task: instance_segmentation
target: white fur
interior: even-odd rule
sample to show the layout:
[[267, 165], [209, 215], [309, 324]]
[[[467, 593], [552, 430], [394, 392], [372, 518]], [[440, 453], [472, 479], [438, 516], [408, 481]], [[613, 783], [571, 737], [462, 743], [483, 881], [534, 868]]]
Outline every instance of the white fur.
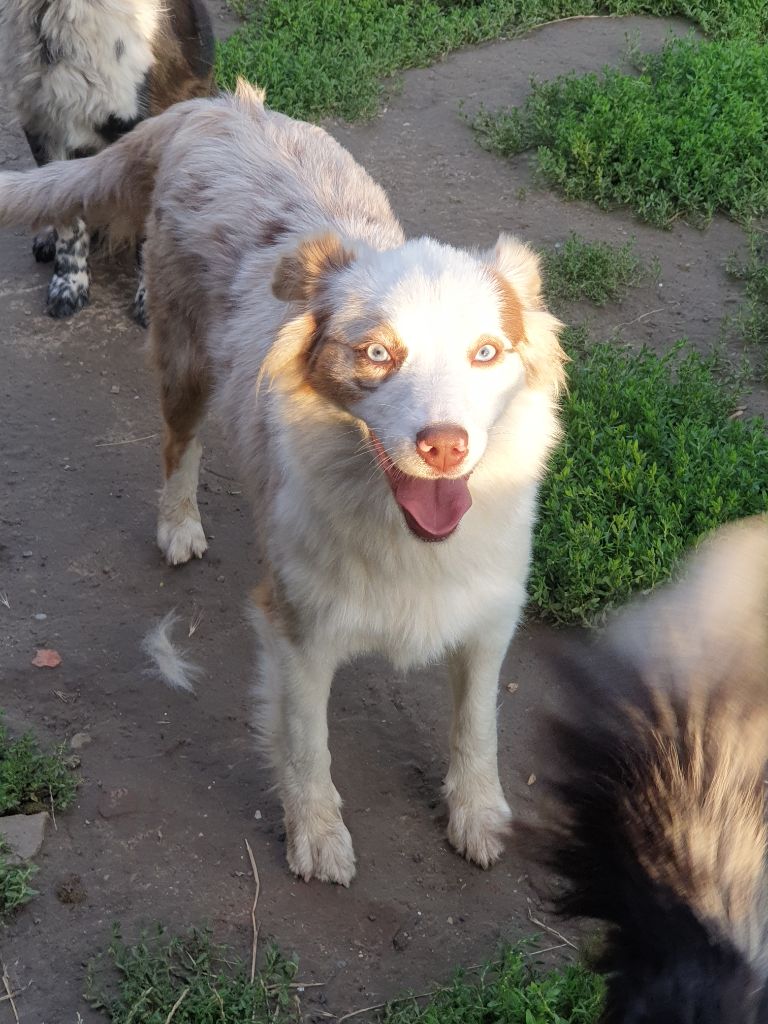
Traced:
[[196, 496], [202, 447], [196, 437], [187, 447], [177, 469], [166, 481], [160, 496], [157, 536], [157, 543], [170, 565], [182, 564], [194, 557], [201, 558], [207, 548], [207, 543], [201, 522]]
[[187, 659], [184, 652], [175, 646], [172, 639], [172, 633], [179, 620], [179, 616], [172, 610], [154, 627], [147, 633], [142, 642], [142, 649], [152, 662], [154, 666], [145, 670], [146, 674], [155, 675], [173, 689], [179, 689], [190, 693], [194, 692], [194, 683], [202, 673], [202, 669]]

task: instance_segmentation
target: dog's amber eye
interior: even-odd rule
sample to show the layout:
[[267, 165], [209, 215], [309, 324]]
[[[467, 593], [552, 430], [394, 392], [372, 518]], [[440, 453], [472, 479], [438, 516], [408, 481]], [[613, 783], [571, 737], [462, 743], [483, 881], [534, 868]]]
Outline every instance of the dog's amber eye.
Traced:
[[372, 362], [381, 364], [386, 363], [391, 361], [391, 357], [389, 352], [385, 346], [380, 343], [372, 343], [365, 350], [367, 356]]
[[489, 363], [494, 361], [500, 352], [497, 346], [491, 343], [484, 343], [476, 352], [472, 361], [474, 363]]

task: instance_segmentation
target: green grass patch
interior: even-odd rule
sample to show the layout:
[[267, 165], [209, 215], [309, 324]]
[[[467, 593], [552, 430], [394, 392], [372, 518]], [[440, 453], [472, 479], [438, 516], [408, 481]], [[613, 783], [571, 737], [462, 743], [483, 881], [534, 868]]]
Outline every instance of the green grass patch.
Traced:
[[198, 931], [170, 938], [160, 929], [153, 937], [134, 944], [125, 944], [117, 930], [106, 955], [93, 961], [88, 966], [85, 998], [93, 1008], [102, 1011], [112, 1024], [136, 1024], [164, 1024], [178, 1002], [173, 1024], [201, 1024], [219, 1022], [226, 1024], [282, 1024], [301, 1021], [299, 990], [295, 986], [297, 962], [283, 957], [273, 948], [267, 949], [265, 965], [252, 984], [248, 966], [230, 950], [215, 944], [207, 933]]
[[639, 284], [652, 273], [658, 276], [658, 264], [648, 268], [638, 255], [633, 239], [619, 246], [604, 242], [590, 242], [573, 232], [565, 242], [543, 252], [542, 257], [546, 296], [551, 303], [586, 300], [601, 306], [610, 301], [621, 300], [632, 285]]
[[768, 510], [768, 433], [763, 419], [729, 419], [739, 397], [736, 383], [722, 383], [722, 368], [714, 357], [708, 359], [679, 348], [664, 357], [607, 343], [584, 346], [584, 334], [571, 337], [570, 391], [563, 403], [564, 440], [555, 453], [543, 486], [529, 590], [535, 613], [551, 621], [592, 623], [601, 611], [667, 579], [681, 556], [706, 532], [727, 521]]
[[50, 753], [44, 753], [37, 742], [29, 733], [15, 740], [10, 738], [0, 713], [0, 816], [15, 813], [32, 813], [42, 810], [64, 810], [73, 802], [78, 782], [68, 766], [63, 748], [59, 748]]
[[749, 344], [763, 347], [762, 372], [768, 379], [768, 239], [765, 235], [754, 232], [750, 234], [748, 255], [744, 260], [736, 256], [731, 256], [727, 262], [728, 272], [745, 283], [745, 293], [746, 301], [743, 307], [730, 321], [727, 326], [729, 333], [735, 333]]
[[690, 40], [669, 42], [660, 54], [648, 58], [641, 74], [637, 78], [608, 68], [603, 75], [565, 76], [534, 85], [524, 106], [493, 113], [481, 111], [473, 123], [483, 145], [507, 157], [535, 147], [538, 168], [543, 178], [569, 198], [591, 200], [604, 208], [627, 204], [642, 218], [662, 227], [682, 216], [704, 225], [717, 211], [742, 222], [768, 213], [768, 54], [768, 46], [744, 40], [700, 43]]
[[380, 103], [382, 78], [404, 68], [428, 65], [457, 47], [524, 32], [543, 22], [572, 15], [646, 13], [687, 16], [700, 23], [711, 36], [754, 38], [765, 36], [768, 17], [764, 0], [604, 0], [373, 0], [234, 0], [232, 6], [247, 18], [244, 25], [218, 47], [217, 80], [222, 87], [232, 89], [239, 75], [266, 88], [270, 105], [290, 115], [310, 120], [333, 114], [350, 119], [372, 116]]
[[404, 1000], [391, 1004], [381, 1016], [385, 1024], [488, 1024], [493, 1021], [508, 1024], [594, 1024], [598, 1021], [604, 998], [604, 983], [599, 976], [579, 965], [544, 971], [533, 965], [518, 948], [506, 951], [500, 962], [492, 964], [475, 976], [459, 972], [451, 985], [436, 993], [426, 1005], [417, 1000]]
[[[105, 956], [89, 964], [86, 998], [94, 1008], [103, 1012], [111, 1024], [166, 1024], [172, 1011], [174, 1024], [245, 1024], [293, 1024], [304, 1019], [301, 1001], [304, 993], [295, 959], [285, 959], [274, 947], [267, 950], [264, 966], [252, 984], [248, 965], [229, 949], [215, 945], [207, 934], [196, 931], [169, 939], [161, 929], [150, 939], [127, 945], [117, 932]], [[544, 972], [532, 964], [531, 955], [512, 948], [478, 973], [458, 973], [450, 984], [425, 998], [409, 996], [394, 1001], [375, 1017], [389, 1024], [487, 1024], [491, 1021], [503, 1021], [507, 1024], [595, 1024], [602, 1006], [604, 987], [602, 979], [579, 965]]]
[[0, 841], [0, 919], [9, 914], [27, 902], [36, 894], [29, 884], [29, 880], [35, 873], [37, 869], [33, 864], [24, 864], [18, 865], [9, 863], [7, 857], [7, 847]]

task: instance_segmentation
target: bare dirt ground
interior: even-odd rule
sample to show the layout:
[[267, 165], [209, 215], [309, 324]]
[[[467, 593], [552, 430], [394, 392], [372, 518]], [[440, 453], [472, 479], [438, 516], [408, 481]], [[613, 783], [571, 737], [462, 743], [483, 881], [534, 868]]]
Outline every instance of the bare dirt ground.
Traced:
[[[208, 427], [201, 505], [212, 547], [204, 560], [174, 571], [163, 564], [153, 543], [159, 423], [155, 386], [143, 354], [144, 336], [128, 317], [133, 278], [109, 264], [97, 268], [90, 307], [70, 322], [53, 322], [42, 313], [48, 270], [33, 263], [28, 232], [0, 234], [1, 384], [0, 590], [7, 591], [11, 610], [0, 607], [0, 700], [14, 729], [32, 728], [48, 744], [86, 731], [77, 804], [48, 834], [35, 884], [41, 894], [0, 933], [0, 951], [17, 989], [20, 1024], [70, 1024], [100, 1020], [82, 1001], [83, 962], [107, 945], [114, 920], [128, 937], [159, 920], [174, 929], [208, 922], [219, 937], [248, 953], [252, 883], [242, 839], [251, 841], [262, 877], [262, 931], [302, 958], [302, 978], [328, 982], [305, 1006], [338, 1014], [447, 977], [458, 963], [474, 963], [493, 953], [498, 940], [532, 934], [528, 899], [538, 914], [543, 878], [530, 874], [512, 847], [500, 864], [485, 874], [455, 856], [444, 841], [438, 791], [446, 765], [447, 691], [441, 669], [404, 677], [379, 662], [363, 661], [340, 673], [331, 703], [334, 770], [359, 858], [359, 875], [349, 890], [295, 881], [285, 867], [279, 808], [255, 749], [248, 718], [254, 645], [243, 614], [248, 590], [258, 579], [249, 517], [227, 449], [214, 425]], [[621, 307], [575, 311], [605, 329], [633, 320], [626, 337], [663, 349], [683, 334], [704, 348], [717, 338], [722, 315], [734, 310], [741, 293], [721, 269], [725, 255], [743, 241], [739, 228], [719, 219], [704, 233], [679, 224], [669, 233], [645, 227], [625, 213], [606, 214], [533, 187], [527, 157], [510, 164], [481, 151], [457, 108], [522, 102], [531, 77], [622, 63], [626, 33], [636, 33], [645, 47], [660, 46], [668, 32], [689, 30], [681, 21], [585, 19], [553, 25], [521, 39], [458, 53], [434, 68], [409, 73], [381, 116], [366, 126], [329, 126], [387, 189], [409, 233], [429, 233], [458, 244], [491, 244], [502, 229], [542, 244], [564, 239], [571, 230], [615, 242], [635, 234], [642, 254], [660, 259], [662, 281], [637, 289]], [[544, 766], [532, 738], [534, 720], [549, 687], [531, 649], [530, 625], [513, 644], [502, 679], [520, 687], [500, 697], [501, 758], [508, 795], [519, 813], [528, 815], [538, 795], [528, 778]], [[171, 693], [146, 676], [140, 640], [150, 626], [174, 606], [188, 621], [197, 608], [204, 617], [187, 647], [206, 672], [194, 698]], [[7, 110], [0, 112], [0, 165], [5, 169], [32, 165], [22, 137]], [[55, 671], [31, 667], [35, 647], [58, 648], [64, 661]], [[64, 905], [54, 893], [72, 875], [80, 876], [84, 902]], [[766, 409], [765, 392], [757, 392], [750, 408]], [[0, 1021], [12, 1018], [7, 1004], [0, 1004]]]

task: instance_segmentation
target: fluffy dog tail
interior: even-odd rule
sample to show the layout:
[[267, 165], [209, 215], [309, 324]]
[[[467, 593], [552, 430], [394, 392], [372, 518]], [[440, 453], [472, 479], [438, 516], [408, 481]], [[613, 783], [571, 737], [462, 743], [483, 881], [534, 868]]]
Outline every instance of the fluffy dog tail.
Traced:
[[18, 225], [35, 227], [51, 222], [62, 223], [82, 215], [90, 227], [108, 228], [111, 241], [118, 241], [140, 234], [147, 217], [157, 171], [164, 145], [186, 115], [205, 101], [191, 101], [179, 105], [156, 117], [146, 120], [113, 144], [94, 156], [75, 160], [55, 162], [31, 171], [0, 173], [0, 225]]
[[535, 848], [566, 882], [558, 901], [560, 912], [599, 919], [609, 925], [601, 967], [609, 973], [606, 1022], [760, 1022], [768, 1020], [768, 897], [765, 769], [768, 750], [768, 520], [760, 518], [725, 528], [697, 552], [682, 579], [620, 615], [600, 641], [590, 644], [579, 636], [558, 644], [551, 654], [564, 689], [563, 707], [548, 723], [559, 767], [550, 773], [551, 815], [545, 827], [532, 833]]

